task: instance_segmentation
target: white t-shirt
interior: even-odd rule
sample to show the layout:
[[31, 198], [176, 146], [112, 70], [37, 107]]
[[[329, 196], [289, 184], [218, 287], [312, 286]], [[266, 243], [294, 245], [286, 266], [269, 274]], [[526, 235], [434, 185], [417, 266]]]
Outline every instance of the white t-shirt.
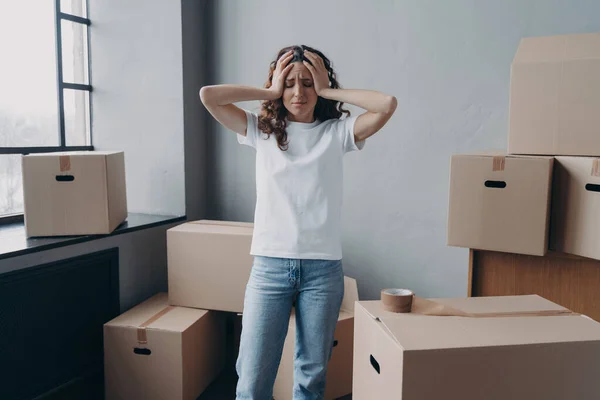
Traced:
[[343, 154], [363, 148], [364, 141], [354, 143], [354, 126], [357, 116], [310, 123], [289, 122], [286, 129], [288, 136], [288, 148], [285, 152], [278, 148], [275, 135], [268, 136], [258, 129], [258, 115], [246, 110], [247, 124], [246, 136], [238, 134], [238, 142], [256, 148], [256, 191], [257, 197], [254, 221], [254, 229], [251, 250], [251, 255], [286, 258], [338, 260], [342, 259], [341, 240], [341, 214], [343, 190]]

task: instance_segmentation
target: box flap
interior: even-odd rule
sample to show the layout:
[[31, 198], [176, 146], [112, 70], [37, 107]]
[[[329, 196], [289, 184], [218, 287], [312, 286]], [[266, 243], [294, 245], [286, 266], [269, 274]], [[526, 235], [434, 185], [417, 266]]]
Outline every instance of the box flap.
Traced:
[[[379, 301], [357, 302], [362, 310], [381, 323], [383, 328], [389, 333], [404, 350], [426, 350], [456, 348], [485, 347], [580, 341], [600, 341], [600, 324], [594, 321], [576, 314], [570, 314], [550, 316], [510, 316], [488, 317], [436, 316], [408, 313], [402, 314], [385, 311]], [[501, 297], [456, 299], [435, 299], [443, 304], [471, 313], [501, 313], [512, 312], [516, 313], [540, 311], [560, 312], [566, 309], [538, 296], [505, 296]]]
[[344, 279], [344, 296], [342, 301], [341, 310], [353, 314], [354, 312], [354, 308], [355, 302], [359, 301], [358, 291], [357, 286], [356, 280], [352, 278], [345, 276]]
[[209, 311], [205, 310], [185, 307], [172, 306], [171, 310], [149, 325], [148, 324], [148, 329], [155, 329], [178, 332], [183, 332], [189, 328], [193, 324], [208, 313]]
[[484, 315], [496, 313], [500, 314], [507, 313], [523, 313], [552, 312], [556, 311], [563, 312], [569, 312], [568, 309], [537, 295], [524, 295], [522, 296], [497, 296], [464, 298], [437, 298], [430, 299], [431, 301], [448, 306], [461, 311], [467, 314], [480, 314]]
[[[493, 313], [500, 314], [510, 313], [514, 314], [519, 313], [554, 312], [569, 312], [568, 309], [537, 295], [523, 295], [521, 296], [494, 296], [480, 297], [458, 298], [439, 298], [423, 299], [423, 300], [447, 306], [461, 313], [477, 315], [477, 314], [488, 315]], [[359, 302], [366, 312], [376, 319], [388, 317], [401, 316], [402, 314], [386, 311], [381, 305], [380, 301], [362, 301]], [[415, 314], [421, 313], [421, 309], [415, 309]]]
[[118, 154], [119, 153], [123, 153], [123, 151], [104, 151], [94, 150], [92, 151], [73, 151], [57, 152], [37, 153], [33, 153], [22, 156], [25, 157], [49, 157], [70, 156], [99, 156], [104, 157], [108, 155]]
[[204, 220], [191, 221], [189, 222], [194, 224], [209, 225], [228, 226], [239, 227], [246, 227], [253, 228], [254, 224], [249, 222], [230, 221], [212, 220], [208, 220], [204, 219]]
[[559, 62], [575, 60], [600, 58], [600, 33], [590, 33], [588, 34], [560, 35], [555, 36], [533, 37], [523, 38], [520, 43], [516, 54], [513, 61], [514, 64], [521, 63], [536, 63]]
[[492, 150], [488, 151], [478, 151], [467, 153], [458, 153], [453, 155], [453, 157], [483, 157], [488, 158], [499, 157], [521, 159], [532, 159], [549, 160], [554, 158], [554, 156], [542, 155], [536, 155], [514, 154], [509, 154], [504, 151], [497, 151]]
[[502, 150], [481, 150], [483, 151], [478, 151], [466, 153], [458, 153], [454, 155], [457, 156], [461, 156], [482, 157], [488, 157], [503, 156], [507, 157], [511, 156], [507, 154], [506, 151]]
[[189, 221], [169, 229], [168, 231], [198, 233], [214, 234], [241, 235], [252, 235], [253, 231], [253, 223], [221, 221], [199, 220], [197, 221]]
[[179, 332], [183, 332], [196, 321], [208, 312], [204, 310], [172, 306], [167, 312], [168, 302], [168, 297], [167, 293], [159, 293], [106, 323], [107, 326], [138, 328], [148, 321], [152, 319], [155, 320], [146, 326], [147, 329], [158, 329]]

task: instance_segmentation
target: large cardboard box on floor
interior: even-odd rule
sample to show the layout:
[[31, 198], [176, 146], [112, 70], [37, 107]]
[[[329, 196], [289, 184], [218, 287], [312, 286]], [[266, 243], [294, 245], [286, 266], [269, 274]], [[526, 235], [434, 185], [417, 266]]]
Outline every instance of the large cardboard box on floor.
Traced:
[[243, 307], [245, 288], [249, 278], [253, 262], [250, 252], [253, 230], [253, 223], [201, 220], [184, 223], [167, 230], [168, 278], [169, 302], [173, 305], [242, 313]]
[[437, 299], [436, 303], [451, 307], [474, 316], [436, 316], [411, 313], [400, 314], [384, 311], [379, 301], [357, 302], [355, 317], [353, 400], [386, 399], [417, 400], [457, 399], [466, 400], [529, 400], [533, 399], [556, 400], [574, 399], [581, 400], [600, 399], [600, 324], [585, 316], [570, 314], [562, 307], [537, 296], [507, 296], [500, 297], [457, 299]]
[[451, 164], [447, 240], [448, 245], [478, 249], [544, 256], [548, 246], [548, 239], [553, 158], [549, 157], [528, 157], [480, 154], [452, 155]]
[[[354, 304], [358, 299], [356, 280], [345, 276], [345, 292], [336, 328], [331, 358], [328, 364], [326, 388], [324, 400], [332, 400], [350, 394], [352, 390], [352, 368], [354, 333]], [[293, 396], [295, 342], [296, 330], [296, 321], [294, 313], [292, 313], [277, 376], [274, 387], [273, 396], [275, 400], [291, 400]]]
[[168, 306], [167, 293], [160, 293], [114, 319], [104, 325], [105, 391], [107, 400], [130, 400], [135, 399], [154, 400], [173, 400], [178, 399], [195, 400], [223, 369], [225, 358], [225, 320], [223, 314], [210, 311], [189, 308]]
[[555, 165], [553, 199], [551, 225], [551, 242], [550, 247], [554, 250], [600, 260], [600, 159], [583, 157], [561, 157], [556, 158]]
[[27, 236], [61, 236], [110, 233], [127, 218], [127, 209], [124, 152], [82, 151], [78, 152], [44, 153], [25, 155], [22, 159], [25, 228]]
[[515, 154], [577, 155], [600, 156], [600, 33], [525, 38], [521, 41], [511, 67], [508, 151]]

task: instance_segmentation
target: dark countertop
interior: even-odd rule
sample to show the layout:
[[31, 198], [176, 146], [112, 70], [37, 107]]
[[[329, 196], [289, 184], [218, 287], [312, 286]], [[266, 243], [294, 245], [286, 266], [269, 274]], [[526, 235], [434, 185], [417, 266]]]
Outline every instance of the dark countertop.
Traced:
[[111, 233], [107, 235], [88, 235], [33, 238], [27, 238], [23, 222], [18, 222], [6, 224], [0, 224], [0, 260], [11, 257], [37, 252], [84, 242], [149, 228], [172, 223], [181, 222], [186, 220], [186, 216], [165, 216], [133, 213], [129, 213], [127, 220], [118, 227]]

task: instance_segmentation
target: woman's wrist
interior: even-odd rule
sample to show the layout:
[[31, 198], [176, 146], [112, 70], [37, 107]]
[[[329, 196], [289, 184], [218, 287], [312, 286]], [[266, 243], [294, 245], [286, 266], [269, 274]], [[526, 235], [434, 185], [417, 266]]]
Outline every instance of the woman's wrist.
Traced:
[[331, 100], [335, 100], [334, 96], [335, 96], [336, 91], [340, 89], [328, 88], [324, 88], [318, 93], [316, 94], [320, 97]]
[[282, 94], [272, 88], [267, 88], [269, 89], [263, 89], [265, 92], [264, 98], [259, 100], [263, 100], [272, 101], [276, 100], [282, 96]]

